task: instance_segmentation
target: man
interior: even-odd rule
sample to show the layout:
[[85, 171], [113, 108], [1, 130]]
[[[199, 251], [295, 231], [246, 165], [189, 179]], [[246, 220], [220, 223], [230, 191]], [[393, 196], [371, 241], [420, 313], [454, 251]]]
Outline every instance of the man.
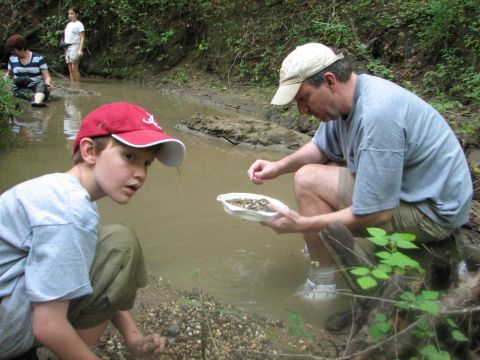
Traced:
[[[295, 100], [300, 113], [312, 115], [319, 119], [320, 125], [312, 140], [294, 153], [274, 162], [256, 160], [247, 171], [252, 183], [259, 184], [287, 173], [295, 172], [294, 190], [299, 211], [277, 209], [282, 216], [266, 224], [279, 233], [302, 231], [312, 263], [320, 265], [311, 267], [302, 295], [308, 299], [322, 299], [335, 297], [334, 263], [322, 240], [322, 233], [329, 225], [340, 223], [356, 234], [363, 234], [366, 227], [383, 227], [386, 231], [414, 233], [417, 242], [440, 241], [449, 237], [454, 230], [468, 221], [472, 194], [472, 184], [466, 159], [458, 141], [448, 124], [436, 110], [414, 94], [391, 82], [374, 76], [354, 73], [343, 55], [320, 43], [309, 43], [298, 47], [284, 59], [280, 73], [280, 85], [271, 103], [275, 105], [286, 105]], [[331, 166], [343, 162], [344, 166]]]

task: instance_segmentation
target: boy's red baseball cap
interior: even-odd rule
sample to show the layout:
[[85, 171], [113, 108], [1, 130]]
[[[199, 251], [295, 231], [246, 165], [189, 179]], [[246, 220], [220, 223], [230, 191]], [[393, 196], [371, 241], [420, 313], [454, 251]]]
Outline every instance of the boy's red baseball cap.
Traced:
[[137, 148], [144, 148], [156, 145], [161, 144], [156, 154], [156, 158], [167, 166], [178, 166], [184, 161], [186, 152], [185, 145], [180, 141], [165, 133], [152, 114], [142, 107], [125, 102], [115, 102], [102, 105], [85, 116], [81, 124], [73, 144], [73, 154], [77, 151], [81, 140], [86, 137], [92, 138], [94, 137], [111, 135], [113, 138], [126, 145]]

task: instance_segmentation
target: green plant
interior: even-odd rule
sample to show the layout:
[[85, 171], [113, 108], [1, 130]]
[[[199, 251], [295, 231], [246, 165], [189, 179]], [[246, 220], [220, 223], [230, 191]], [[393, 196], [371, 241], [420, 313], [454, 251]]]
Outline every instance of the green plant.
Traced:
[[375, 316], [375, 323], [373, 323], [370, 327], [369, 325], [368, 332], [369, 336], [378, 341], [384, 338], [390, 333], [391, 329], [391, 325], [390, 320], [386, 315], [381, 313], [377, 313]]
[[407, 268], [413, 268], [420, 271], [420, 266], [418, 262], [403, 253], [398, 249], [414, 249], [419, 248], [413, 243], [415, 236], [411, 234], [402, 234], [396, 233], [389, 235], [382, 229], [378, 228], [368, 228], [367, 230], [371, 236], [366, 238], [376, 245], [381, 247], [385, 250], [374, 253], [380, 260], [378, 265], [373, 268], [361, 267], [354, 268], [349, 271], [357, 277], [357, 282], [363, 290], [378, 286], [378, 280], [388, 280], [391, 274], [396, 271], [404, 273]]
[[18, 99], [14, 98], [11, 88], [12, 88], [12, 80], [9, 78], [2, 78], [0, 81], [0, 149], [6, 148], [14, 144], [14, 137], [10, 129], [10, 123], [15, 117], [19, 115], [20, 111], [17, 109]]
[[305, 330], [304, 325], [304, 320], [302, 316], [293, 310], [285, 307], [285, 312], [287, 316], [287, 320], [289, 324], [288, 331], [289, 334], [295, 337], [307, 339], [312, 339], [312, 335]]
[[60, 39], [62, 38], [66, 21], [66, 17], [61, 15], [50, 15], [52, 16], [47, 16], [45, 20], [42, 24], [43, 25], [43, 29], [41, 37], [43, 43], [56, 49], [59, 48]]
[[177, 68], [172, 71], [170, 78], [176, 81], [180, 84], [186, 84], [189, 80], [189, 76], [186, 70], [185, 69]]
[[[374, 254], [380, 259], [378, 264], [371, 267], [356, 267], [349, 270], [356, 278], [357, 282], [362, 289], [367, 290], [378, 286], [380, 281], [390, 281], [395, 273], [406, 274], [408, 270], [424, 274], [424, 271], [418, 262], [401, 251], [419, 248], [413, 243], [415, 236], [411, 234], [398, 233], [388, 234], [381, 228], [368, 228], [367, 230], [370, 235], [367, 239], [382, 249]], [[448, 353], [438, 348], [438, 344], [431, 340], [436, 338], [433, 319], [439, 315], [440, 311], [439, 299], [440, 295], [439, 291], [423, 290], [419, 291], [403, 291], [395, 302], [396, 307], [413, 315], [417, 318], [414, 335], [423, 340], [422, 344], [415, 359], [452, 359]], [[369, 325], [368, 332], [371, 338], [378, 341], [390, 334], [392, 330], [391, 321], [386, 314], [377, 313], [375, 322]], [[459, 342], [468, 341], [461, 331], [458, 325], [451, 319], [447, 318], [446, 321], [452, 340]]]

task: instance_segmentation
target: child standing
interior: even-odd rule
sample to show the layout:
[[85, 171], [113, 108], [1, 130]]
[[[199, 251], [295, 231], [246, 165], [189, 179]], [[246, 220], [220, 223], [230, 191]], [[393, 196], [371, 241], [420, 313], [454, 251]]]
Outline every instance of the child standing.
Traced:
[[67, 25], [64, 32], [64, 40], [68, 45], [65, 50], [65, 59], [68, 66], [71, 82], [80, 82], [81, 76], [79, 70], [79, 64], [81, 56], [83, 56], [83, 50], [85, 42], [85, 32], [84, 25], [78, 20], [79, 12], [78, 7], [71, 7], [68, 11], [68, 17], [70, 21]]
[[146, 275], [141, 248], [133, 232], [124, 225], [99, 226], [99, 217], [95, 201], [106, 196], [121, 204], [126, 204], [141, 187], [146, 179], [148, 168], [155, 158], [168, 166], [179, 166], [185, 158], [185, 147], [182, 142], [166, 134], [151, 113], [141, 107], [124, 102], [102, 105], [84, 118], [73, 145], [74, 166], [68, 172], [45, 175], [17, 185], [0, 196], [0, 359], [10, 359], [34, 352], [36, 347], [43, 345], [60, 358], [98, 359], [89, 349], [98, 342], [110, 320], [124, 337], [128, 349], [135, 356], [157, 355], [164, 350], [165, 340], [157, 334], [143, 336], [128, 311], [133, 305], [138, 288], [146, 285]]

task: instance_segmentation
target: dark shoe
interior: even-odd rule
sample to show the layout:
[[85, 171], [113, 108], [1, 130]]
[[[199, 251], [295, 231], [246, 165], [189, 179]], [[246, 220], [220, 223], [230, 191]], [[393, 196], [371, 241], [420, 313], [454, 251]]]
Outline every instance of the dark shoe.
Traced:
[[329, 316], [326, 322], [325, 329], [330, 332], [339, 332], [352, 325], [353, 321], [353, 317], [354, 315], [351, 309], [341, 311], [333, 314]]
[[46, 107], [46, 104], [43, 102], [38, 103], [34, 102], [32, 102], [31, 105], [33, 107]]
[[11, 360], [39, 360], [38, 356], [37, 355], [36, 349], [35, 348], [28, 351], [28, 352], [20, 356], [13, 359]]

